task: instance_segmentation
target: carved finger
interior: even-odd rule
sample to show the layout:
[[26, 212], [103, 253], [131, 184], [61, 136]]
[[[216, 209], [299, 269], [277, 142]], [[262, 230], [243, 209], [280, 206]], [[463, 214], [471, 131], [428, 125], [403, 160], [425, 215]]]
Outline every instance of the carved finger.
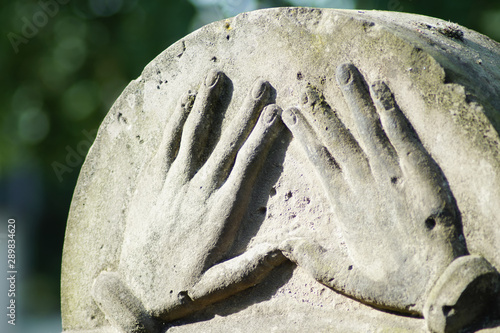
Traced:
[[263, 111], [255, 127], [237, 155], [234, 166], [226, 183], [229, 188], [234, 188], [245, 187], [245, 185], [252, 185], [253, 181], [266, 159], [269, 149], [283, 126], [281, 119], [281, 115], [282, 111], [280, 107], [276, 105], [269, 105]]
[[142, 171], [138, 179], [136, 200], [145, 199], [148, 195], [157, 196], [161, 191], [165, 183], [165, 179], [179, 148], [182, 129], [188, 115], [193, 105], [195, 94], [188, 92], [179, 100], [175, 109], [165, 127], [162, 139], [156, 153]]
[[205, 308], [210, 304], [220, 301], [258, 284], [276, 267], [282, 264], [287, 259], [277, 249], [269, 244], [259, 244], [238, 256], [212, 266], [206, 271], [203, 274], [193, 287], [188, 290], [179, 293], [185, 300], [184, 304], [180, 302], [169, 307], [168, 311], [159, 314], [158, 317], [165, 321], [169, 322], [189, 315]]
[[188, 92], [178, 102], [176, 108], [165, 127], [163, 137], [156, 153], [140, 178], [140, 182], [144, 182], [146, 191], [150, 191], [157, 194], [161, 189], [164, 183], [168, 171], [178, 152], [183, 127], [188, 115], [192, 108], [195, 98], [195, 94]]
[[342, 91], [346, 101], [351, 111], [357, 127], [359, 135], [371, 165], [375, 172], [384, 171], [390, 174], [397, 173], [398, 169], [397, 156], [395, 151], [383, 130], [381, 126], [380, 120], [365, 82], [362, 76], [354, 65], [350, 64], [342, 64], [337, 69], [337, 81]]
[[158, 154], [162, 154], [164, 157], [163, 164], [169, 168], [176, 156], [180, 145], [181, 134], [182, 134], [184, 125], [189, 114], [193, 106], [196, 96], [197, 95], [190, 91], [183, 96], [182, 96], [178, 103], [174, 112], [165, 129], [162, 141], [159, 148]]
[[231, 245], [240, 223], [247, 209], [256, 179], [267, 157], [269, 150], [278, 134], [283, 127], [280, 117], [281, 109], [276, 105], [269, 105], [263, 111], [254, 129], [238, 153], [236, 157], [235, 163], [228, 178], [222, 187], [216, 192], [214, 201], [216, 204], [211, 209], [207, 222], [211, 229], [220, 227], [220, 232], [214, 240], [213, 250], [207, 258], [205, 263], [205, 267], [209, 267], [219, 261], [221, 257], [225, 254]]
[[259, 79], [255, 83], [251, 91], [246, 98], [239, 112], [237, 117], [228, 130], [224, 132], [216, 147], [207, 162], [200, 171], [205, 187], [212, 187], [212, 191], [216, 189], [226, 180], [237, 153], [247, 138], [254, 126], [263, 108], [269, 99], [271, 87], [268, 82]]
[[284, 111], [282, 117], [283, 121], [303, 149], [307, 157], [314, 166], [320, 177], [322, 183], [333, 202], [337, 202], [335, 193], [345, 186], [341, 178], [339, 167], [328, 150], [323, 145], [315, 132], [298, 108], [293, 107]]
[[274, 268], [282, 264], [286, 259], [276, 248], [269, 244], [259, 244], [236, 257], [218, 264], [212, 267], [206, 271], [200, 280], [192, 289], [189, 296], [200, 306], [204, 306], [229, 297], [241, 291], [254, 286], [261, 282]]
[[147, 313], [140, 300], [136, 298], [133, 294], [125, 285], [119, 277], [117, 273], [106, 272], [102, 272], [95, 281], [92, 288], [92, 296], [100, 308], [114, 327], [120, 328], [121, 332], [134, 333], [144, 333], [155, 332], [160, 328], [157, 324]]
[[[385, 131], [398, 153], [402, 172], [406, 179], [407, 189], [413, 201], [419, 203], [419, 209], [425, 222], [426, 229], [431, 230], [437, 225], [446, 227], [448, 236], [460, 230], [459, 223], [459, 212], [448, 184], [442, 171], [423, 146], [411, 125], [397, 105], [391, 91], [384, 82], [377, 81], [370, 87]], [[461, 254], [466, 251], [466, 247], [456, 233], [453, 245], [457, 255]]]
[[203, 157], [208, 137], [213, 114], [221, 93], [224, 82], [225, 76], [222, 72], [210, 71], [207, 76], [204, 82], [201, 86], [191, 111], [184, 126], [178, 155], [174, 162], [176, 169], [189, 180], [203, 162]]
[[398, 153], [403, 172], [409, 177], [418, 177], [422, 186], [426, 184], [430, 186], [433, 182], [436, 189], [440, 187], [444, 182], [441, 171], [424, 148], [413, 128], [397, 105], [389, 88], [384, 82], [378, 81], [371, 86], [372, 92], [384, 129], [392, 144]]
[[340, 120], [334, 110], [325, 101], [321, 93], [313, 87], [307, 86], [302, 99], [303, 108], [308, 108], [303, 111], [314, 116], [315, 131], [318, 133], [328, 150], [339, 164], [346, 179], [354, 183], [364, 180], [371, 173], [366, 156], [359, 145], [351, 134]]
[[380, 115], [383, 127], [389, 138], [392, 144], [395, 148], [401, 161], [403, 169], [409, 175], [419, 175], [425, 178], [433, 178], [438, 171], [437, 167], [421, 143], [416, 133], [407, 119], [397, 105], [392, 93], [386, 84], [381, 81], [377, 81], [371, 86], [371, 90], [374, 97], [374, 101]]
[[423, 151], [424, 149], [419, 140], [415, 132], [404, 115], [396, 104], [393, 95], [387, 85], [381, 81], [377, 81], [371, 86], [371, 90], [374, 97], [374, 101], [380, 115], [380, 117], [384, 130], [393, 146], [394, 146], [400, 157], [406, 156], [418, 151]]

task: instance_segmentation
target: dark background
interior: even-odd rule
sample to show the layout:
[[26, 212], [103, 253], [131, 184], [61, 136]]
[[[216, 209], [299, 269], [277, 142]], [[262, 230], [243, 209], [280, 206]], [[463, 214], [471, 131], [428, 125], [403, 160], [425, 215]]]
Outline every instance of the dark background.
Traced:
[[[83, 160], [100, 123], [114, 101], [129, 81], [138, 77], [146, 64], [175, 41], [202, 25], [254, 9], [281, 6], [299, 6], [391, 10], [424, 14], [455, 22], [500, 40], [500, 2], [496, 0], [400, 0], [291, 0], [287, 1], [227, 0], [81, 0], [15, 0], [3, 5], [0, 10], [0, 23], [2, 35], [0, 46], [0, 72], [2, 76], [0, 94], [0, 212], [0, 268], [6, 272], [7, 219], [15, 217], [17, 227], [18, 301], [17, 324], [15, 328], [6, 325], [5, 314], [0, 310], [0, 332], [60, 332], [59, 274], [66, 221], [72, 195]], [[0, 284], [0, 309], [7, 305], [6, 284], [3, 277]]]

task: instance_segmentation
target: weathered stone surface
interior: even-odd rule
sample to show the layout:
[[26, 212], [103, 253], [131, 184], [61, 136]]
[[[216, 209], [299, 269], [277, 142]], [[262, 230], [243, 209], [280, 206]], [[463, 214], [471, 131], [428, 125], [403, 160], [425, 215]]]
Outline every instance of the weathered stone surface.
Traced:
[[[153, 314], [174, 325], [167, 332], [204, 331], [208, 332], [397, 331], [453, 330], [453, 311], [463, 311], [476, 294], [496, 295], [500, 262], [500, 45], [475, 32], [433, 18], [399, 13], [293, 8], [281, 8], [248, 13], [203, 27], [170, 47], [147, 66], [140, 78], [130, 83], [106, 117], [81, 172], [69, 216], [63, 259], [62, 290], [63, 328], [69, 332], [114, 332], [110, 325], [132, 328], [143, 313]], [[428, 320], [383, 312], [336, 293], [332, 288], [376, 307], [417, 316], [425, 315]], [[447, 319], [429, 309], [436, 303], [451, 313]], [[207, 136], [195, 134], [212, 117], [213, 127]], [[157, 331], [158, 323], [145, 318], [141, 325]], [[419, 159], [403, 158], [405, 149], [418, 152]], [[397, 124], [405, 124], [407, 119], [412, 125], [399, 133]], [[174, 164], [176, 160], [190, 161], [190, 156], [198, 156], [196, 162]], [[387, 118], [381, 110], [401, 112]], [[495, 321], [487, 318], [482, 324], [495, 327]], [[282, 115], [286, 128], [280, 124], [280, 107], [286, 111]], [[109, 311], [107, 320], [96, 302]], [[190, 111], [201, 112], [197, 123]], [[200, 305], [191, 310], [190, 298]], [[251, 271], [264, 262], [264, 270]], [[327, 137], [333, 132], [341, 141]], [[241, 161], [232, 162], [237, 151]], [[198, 140], [189, 141], [189, 132]]]

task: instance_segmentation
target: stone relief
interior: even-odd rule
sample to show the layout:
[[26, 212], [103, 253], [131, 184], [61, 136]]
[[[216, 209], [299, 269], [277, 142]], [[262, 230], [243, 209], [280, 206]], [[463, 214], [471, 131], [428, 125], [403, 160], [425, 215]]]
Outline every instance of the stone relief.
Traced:
[[[280, 119], [281, 109], [276, 105], [269, 105], [271, 85], [258, 79], [242, 106], [239, 116], [209, 154], [205, 153], [212, 118], [224, 84], [224, 73], [209, 72], [198, 95], [189, 93], [182, 98], [167, 125], [158, 151], [139, 177], [126, 225], [118, 273], [104, 272], [96, 279], [92, 295], [111, 323], [125, 333], [158, 332], [170, 321], [181, 318], [260, 282], [273, 267], [280, 265], [287, 258], [310, 273], [317, 281], [341, 293], [381, 308], [425, 317], [433, 332], [455, 332], [477, 319], [500, 290], [500, 275], [483, 257], [468, 255], [457, 205], [442, 172], [426, 151], [398, 106], [385, 82], [375, 82], [370, 89], [355, 66], [345, 63], [338, 67], [337, 80], [352, 113], [362, 140], [359, 144], [317, 90], [309, 85], [301, 98], [301, 109], [294, 107], [284, 110], [283, 120], [316, 170], [347, 243], [349, 257], [327, 250], [312, 239], [285, 239], [279, 244], [258, 244], [239, 256], [220, 262], [232, 245], [250, 198], [250, 192], [271, 145], [282, 127]], [[167, 249], [150, 250], [156, 244], [166, 245]], [[305, 114], [312, 118], [316, 131], [308, 121]]]
[[[333, 212], [346, 240], [349, 255], [344, 258], [309, 239], [285, 241], [285, 246], [281, 248], [285, 256], [308, 271], [316, 280], [340, 292], [380, 308], [424, 316], [432, 332], [455, 332], [469, 324], [491, 304], [492, 296], [500, 290], [500, 275], [483, 257], [468, 255], [457, 205], [443, 173], [427, 152], [398, 106], [385, 81], [376, 81], [367, 91], [367, 85], [356, 67], [351, 64], [343, 64], [337, 68], [337, 80], [355, 121], [361, 142], [357, 142], [319, 92], [310, 87], [302, 98], [302, 109], [292, 108], [284, 111], [283, 120], [296, 139], [300, 141], [305, 153], [315, 168], [331, 204]], [[310, 124], [304, 113], [308, 115], [315, 127]]]
[[[405, 35], [416, 18], [395, 13], [390, 21], [384, 13], [364, 14], [345, 11], [306, 9], [275, 9], [242, 15], [219, 26], [217, 22], [201, 30], [172, 47], [147, 66], [142, 76], [126, 89], [106, 118], [80, 177], [68, 223], [63, 264], [63, 326], [66, 332], [180, 332], [191, 331], [224, 332], [223, 325], [213, 314], [229, 312], [225, 320], [240, 320], [233, 312], [243, 313], [243, 331], [271, 331], [272, 319], [251, 327], [276, 310], [276, 318], [292, 313], [307, 313], [310, 319], [298, 325], [283, 323], [273, 331], [301, 332], [312, 329], [361, 332], [367, 319], [369, 327], [406, 331], [457, 332], [465, 328], [495, 326], [500, 289], [499, 258], [495, 245], [496, 207], [496, 184], [500, 166], [495, 156], [499, 148], [495, 106], [500, 104], [494, 85], [467, 99], [457, 85], [445, 84], [445, 73], [465, 86], [473, 86], [432, 47], [415, 46], [420, 39]], [[475, 166], [470, 160], [493, 165], [487, 173], [470, 174]], [[289, 294], [305, 293], [302, 306], [282, 295], [285, 289]], [[237, 298], [250, 300], [241, 312], [228, 303]], [[218, 327], [196, 326], [204, 312]], [[115, 200], [104, 207], [101, 201], [111, 194]], [[465, 108], [470, 116], [452, 117]], [[456, 162], [448, 158], [449, 151], [456, 152]], [[391, 31], [391, 20], [402, 25]], [[429, 18], [428, 26], [442, 24]], [[314, 287], [320, 290], [318, 298], [312, 294]], [[302, 196], [302, 203], [288, 199]], [[165, 91], [157, 82], [168, 83]]]

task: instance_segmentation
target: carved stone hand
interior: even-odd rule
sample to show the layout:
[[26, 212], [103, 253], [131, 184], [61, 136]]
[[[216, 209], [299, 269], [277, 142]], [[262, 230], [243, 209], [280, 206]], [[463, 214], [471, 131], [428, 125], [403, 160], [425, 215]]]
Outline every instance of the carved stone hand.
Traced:
[[336, 112], [327, 103], [320, 92], [309, 86], [302, 98], [302, 106], [284, 111], [283, 120], [301, 146], [308, 159], [313, 163], [329, 200], [335, 218], [347, 246], [347, 255], [332, 251], [311, 239], [289, 239], [280, 246], [287, 257], [310, 272], [318, 281], [342, 293], [377, 307], [414, 315], [424, 315], [431, 331], [452, 332], [470, 323], [486, 308], [489, 295], [499, 290], [498, 273], [483, 257], [468, 255], [457, 205], [443, 173], [421, 143], [418, 136], [401, 111], [387, 85], [379, 80], [369, 88], [357, 68], [350, 64], [343, 64], [337, 68], [337, 81], [356, 127], [348, 130]]
[[285, 260], [281, 253], [269, 245], [261, 244], [236, 257], [220, 263], [231, 246], [248, 205], [253, 185], [274, 140], [283, 127], [280, 117], [281, 109], [275, 105], [269, 105], [271, 90], [269, 83], [258, 79], [235, 118], [211, 152], [208, 144], [212, 119], [220, 106], [219, 100], [226, 90], [226, 76], [220, 72], [209, 72], [197, 95], [189, 93], [182, 98], [169, 120], [156, 155], [142, 171], [128, 215], [119, 266], [116, 272], [101, 272], [93, 285], [93, 297], [112, 325], [124, 332], [159, 332], [165, 323], [187, 315], [209, 304], [234, 294], [259, 282], [271, 269]]

